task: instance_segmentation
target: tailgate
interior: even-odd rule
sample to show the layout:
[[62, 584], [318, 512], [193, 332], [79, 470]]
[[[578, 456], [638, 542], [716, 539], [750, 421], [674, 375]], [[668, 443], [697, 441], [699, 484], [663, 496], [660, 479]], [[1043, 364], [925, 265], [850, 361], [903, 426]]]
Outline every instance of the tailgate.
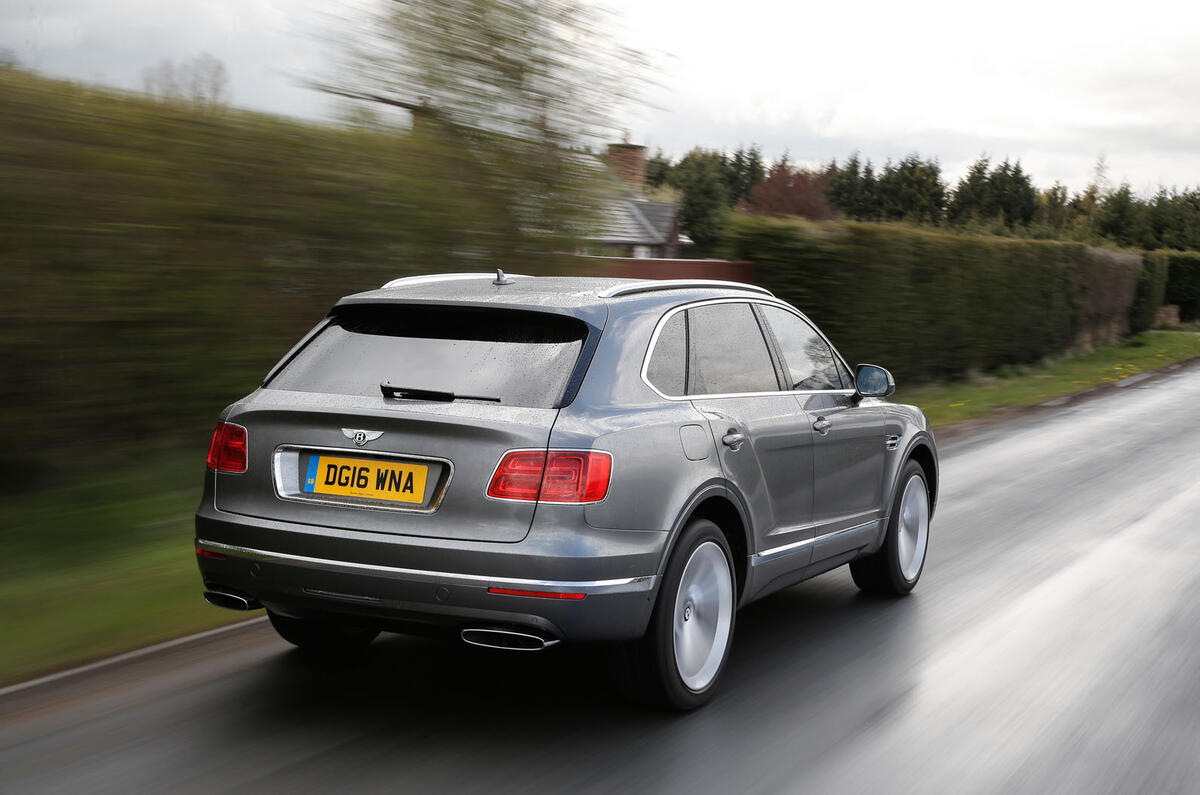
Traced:
[[248, 467], [245, 473], [216, 472], [215, 488], [216, 508], [228, 512], [343, 530], [450, 539], [516, 543], [526, 537], [536, 503], [491, 499], [485, 492], [502, 454], [511, 449], [545, 448], [558, 410], [468, 402], [431, 403], [263, 389], [235, 409], [226, 420], [247, 428]]

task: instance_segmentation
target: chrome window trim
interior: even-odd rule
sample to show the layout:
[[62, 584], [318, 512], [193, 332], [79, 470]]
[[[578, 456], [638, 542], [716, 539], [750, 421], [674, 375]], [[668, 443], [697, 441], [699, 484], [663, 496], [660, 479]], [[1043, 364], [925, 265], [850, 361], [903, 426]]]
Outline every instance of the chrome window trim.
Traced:
[[[448, 281], [457, 281], [484, 278], [494, 281], [497, 277], [495, 271], [488, 273], [460, 273], [432, 274], [404, 277], [394, 279], [382, 285], [381, 289], [389, 289]], [[507, 278], [532, 278], [526, 275], [506, 273]]]
[[484, 494], [486, 499], [503, 502], [512, 502], [525, 504], [572, 505], [597, 505], [607, 500], [608, 491], [601, 500], [581, 501], [543, 500], [539, 498], [534, 500], [527, 500], [512, 498], [495, 497], [487, 493], [498, 469], [500, 464], [508, 454], [516, 452], [577, 452], [600, 453], [608, 456], [610, 461], [610, 471], [609, 486], [613, 480], [612, 476], [615, 465], [615, 458], [610, 451], [593, 448], [574, 448], [552, 447], [531, 447], [510, 449], [501, 454], [485, 485]]
[[741, 290], [771, 297], [775, 297], [770, 291], [758, 286], [740, 282], [717, 280], [689, 279], [668, 279], [666, 280], [645, 280], [630, 284], [623, 284], [608, 288], [598, 293], [598, 297], [605, 298], [610, 298], [643, 293], [679, 289], [705, 289], [730, 289]]
[[600, 593], [609, 592], [652, 591], [659, 575], [647, 575], [624, 578], [584, 581], [544, 580], [465, 574], [343, 561], [256, 549], [197, 539], [196, 545], [204, 550], [242, 559], [275, 562], [337, 573], [351, 573], [368, 572], [373, 574], [434, 583], [479, 586], [513, 586], [532, 589], [561, 589], [573, 592]]
[[[771, 296], [772, 300], [754, 297], [730, 297], [700, 300], [674, 307], [660, 317], [650, 339], [640, 372], [641, 381], [656, 394], [663, 399], [675, 402], [707, 399], [791, 395], [801, 396], [818, 395], [840, 395], [847, 396], [856, 394], [857, 389], [789, 390], [779, 390], [763, 392], [723, 393], [715, 394], [691, 394], [680, 396], [667, 395], [658, 389], [648, 378], [648, 367], [663, 328], [669, 319], [679, 312], [703, 306], [728, 303], [759, 304], [783, 309], [799, 317], [827, 344], [832, 352], [850, 373], [855, 371], [846, 364], [845, 359], [824, 334], [801, 312], [780, 299]], [[774, 362], [775, 358], [768, 342], [764, 336], [764, 343]]]
[[877, 527], [880, 523], [879, 518], [850, 527], [834, 531], [800, 541], [765, 550], [754, 554], [751, 559], [751, 567], [757, 566], [771, 559], [798, 551], [821, 542], [838, 536]]
[[[438, 457], [369, 450], [362, 448], [344, 448], [289, 444], [284, 444], [276, 448], [272, 455], [272, 475], [277, 498], [284, 501], [297, 502], [309, 505], [318, 505], [427, 515], [436, 512], [444, 499], [454, 475], [454, 466], [451, 460]], [[402, 504], [392, 505], [298, 496], [301, 492], [285, 490], [284, 455], [293, 452], [297, 453], [311, 451], [347, 454], [356, 458], [387, 458], [444, 464], [447, 468], [446, 478], [441, 488], [432, 495], [429, 505], [425, 507], [406, 507]]]

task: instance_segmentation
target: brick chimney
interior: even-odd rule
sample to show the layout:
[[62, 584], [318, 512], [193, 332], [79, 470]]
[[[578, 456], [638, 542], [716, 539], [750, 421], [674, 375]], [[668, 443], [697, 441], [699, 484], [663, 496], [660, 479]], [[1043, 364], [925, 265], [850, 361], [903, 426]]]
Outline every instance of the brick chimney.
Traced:
[[640, 196], [644, 194], [646, 171], [646, 165], [645, 146], [631, 144], [626, 141], [621, 143], [608, 145], [607, 149], [606, 162], [611, 170], [636, 194]]

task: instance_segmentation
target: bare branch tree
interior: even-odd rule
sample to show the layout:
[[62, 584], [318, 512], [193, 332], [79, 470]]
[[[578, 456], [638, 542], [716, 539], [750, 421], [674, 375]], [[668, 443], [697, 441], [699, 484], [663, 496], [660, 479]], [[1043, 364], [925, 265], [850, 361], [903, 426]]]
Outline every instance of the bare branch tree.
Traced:
[[331, 94], [406, 111], [412, 116], [414, 136], [450, 152], [435, 190], [457, 185], [466, 194], [487, 198], [495, 213], [489, 229], [467, 229], [467, 236], [477, 243], [486, 242], [485, 258], [518, 268], [534, 252], [571, 250], [568, 241], [597, 200], [587, 189], [596, 166], [574, 151], [610, 139], [616, 129], [616, 110], [636, 97], [643, 81], [645, 57], [618, 43], [609, 30], [606, 15], [580, 0], [390, 0], [383, 2], [347, 50], [339, 79], [316, 86]]
[[229, 99], [229, 81], [227, 69], [222, 61], [207, 53], [203, 53], [177, 65], [172, 59], [164, 59], [157, 64], [142, 70], [143, 91], [163, 101], [184, 101], [200, 108], [217, 108], [227, 106]]

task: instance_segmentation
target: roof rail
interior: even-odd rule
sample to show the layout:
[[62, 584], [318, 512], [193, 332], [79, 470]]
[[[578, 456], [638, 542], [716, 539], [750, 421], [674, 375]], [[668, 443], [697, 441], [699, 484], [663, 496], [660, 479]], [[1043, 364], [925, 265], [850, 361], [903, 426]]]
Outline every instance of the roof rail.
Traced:
[[[456, 281], [485, 278], [492, 280], [497, 278], [496, 272], [486, 272], [484, 273], [460, 273], [432, 274], [397, 278], [382, 285], [382, 289], [386, 289], [447, 281]], [[530, 277], [520, 274], [505, 274], [510, 278], [528, 278]]]
[[764, 288], [739, 282], [697, 279], [671, 279], [669, 280], [646, 280], [633, 283], [614, 286], [599, 293], [599, 297], [610, 298], [648, 292], [667, 290], [693, 288], [703, 288], [741, 290], [774, 297], [774, 294]]

